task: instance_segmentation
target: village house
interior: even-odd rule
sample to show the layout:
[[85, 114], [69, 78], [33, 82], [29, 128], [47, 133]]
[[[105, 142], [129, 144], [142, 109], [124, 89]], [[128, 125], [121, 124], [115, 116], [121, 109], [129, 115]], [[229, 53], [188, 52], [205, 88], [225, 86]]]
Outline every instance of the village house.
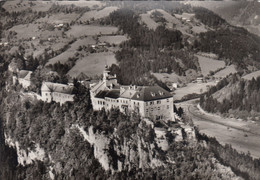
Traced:
[[16, 84], [17, 82], [22, 85], [23, 88], [27, 89], [31, 84], [31, 77], [32, 71], [24, 70], [19, 70], [18, 65], [18, 64], [13, 61], [8, 65], [8, 71], [12, 73], [13, 77], [13, 84]]
[[173, 119], [173, 96], [169, 92], [158, 86], [122, 86], [117, 83], [116, 76], [111, 76], [107, 68], [106, 69], [103, 74], [103, 80], [97, 83], [92, 86], [90, 91], [92, 104], [94, 110], [101, 110], [103, 107], [105, 110], [109, 110], [113, 108], [118, 108], [122, 112], [126, 113], [128, 112], [135, 111], [139, 113], [141, 117], [147, 117], [158, 120], [161, 119]]
[[27, 89], [31, 84], [31, 77], [32, 71], [25, 70], [21, 70], [17, 72], [17, 75], [14, 75], [13, 77], [13, 81], [14, 85], [18, 80], [18, 83], [22, 85], [23, 88]]
[[74, 95], [72, 94], [73, 86], [63, 84], [48, 82], [44, 82], [42, 83], [41, 92], [41, 98], [43, 101], [50, 102], [54, 101], [55, 102], [62, 104], [68, 101], [74, 101]]

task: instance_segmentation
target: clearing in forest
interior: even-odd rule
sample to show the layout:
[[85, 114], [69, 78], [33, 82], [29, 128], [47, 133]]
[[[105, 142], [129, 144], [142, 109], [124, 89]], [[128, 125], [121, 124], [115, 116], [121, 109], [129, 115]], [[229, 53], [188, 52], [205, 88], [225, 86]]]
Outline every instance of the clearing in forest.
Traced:
[[76, 52], [77, 52], [78, 47], [81, 46], [85, 45], [86, 46], [91, 45], [96, 43], [94, 39], [91, 37], [87, 37], [85, 38], [79, 39], [70, 45], [70, 48], [64, 52], [53, 58], [49, 60], [49, 62], [45, 65], [54, 64], [58, 62], [63, 63], [67, 62], [68, 58], [73, 57], [74, 57]]
[[118, 8], [119, 7], [112, 6], [110, 7], [105, 7], [104, 9], [100, 10], [95, 10], [89, 11], [83, 14], [81, 18], [78, 19], [78, 21], [88, 21], [92, 19], [96, 19], [95, 20], [103, 18], [109, 16], [110, 13], [117, 10]]
[[220, 77], [224, 78], [222, 77], [225, 77], [230, 74], [233, 73], [233, 74], [237, 72], [237, 70], [236, 70], [234, 65], [230, 65], [228, 66], [227, 66], [222, 70], [218, 72], [215, 74], [214, 73], [214, 77], [218, 78]]
[[72, 36], [75, 37], [79, 37], [87, 35], [91, 36], [95, 35], [99, 35], [100, 34], [105, 35], [116, 34], [118, 30], [118, 28], [117, 27], [109, 26], [105, 26], [87, 25], [73, 25], [70, 30], [66, 32], [66, 33], [68, 37]]
[[88, 76], [93, 76], [102, 74], [106, 65], [111, 66], [112, 64], [116, 64], [116, 61], [114, 53], [110, 52], [103, 52], [101, 53], [94, 53], [81, 59], [76, 62], [76, 65], [67, 73], [72, 77], [76, 77], [82, 72]]
[[258, 71], [256, 71], [251, 73], [244, 76], [242, 77], [247, 80], [251, 80], [252, 78], [256, 78], [255, 79], [260, 76], [260, 70]]
[[198, 57], [200, 66], [201, 68], [201, 72], [203, 76], [207, 76], [211, 70], [212, 72], [213, 70], [213, 72], [220, 68], [226, 67], [225, 66], [225, 62], [223, 61], [212, 59], [213, 58], [197, 55], [196, 56]]
[[128, 38], [126, 36], [122, 35], [118, 35], [114, 36], [103, 36], [99, 37], [99, 41], [102, 42], [106, 42], [108, 43], [117, 45], [123, 42], [124, 41], [128, 40]]

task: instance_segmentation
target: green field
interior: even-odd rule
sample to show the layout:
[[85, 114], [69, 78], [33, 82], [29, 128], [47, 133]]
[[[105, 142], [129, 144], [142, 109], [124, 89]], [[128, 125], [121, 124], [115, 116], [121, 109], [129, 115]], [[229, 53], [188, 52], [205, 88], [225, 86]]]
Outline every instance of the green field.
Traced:
[[[28, 9], [28, 7], [30, 7], [29, 3], [31, 2], [27, 1], [6, 1], [3, 6], [7, 11], [11, 12], [15, 11], [19, 12], [17, 11], [22, 11]], [[33, 10], [36, 11], [48, 11], [52, 5], [53, 3], [51, 2], [43, 1], [39, 1], [35, 2], [37, 1], [31, 3], [32, 5]]]
[[83, 46], [83, 45], [87, 46], [88, 45], [95, 44], [95, 40], [91, 37], [85, 37], [87, 38], [83, 38], [79, 39], [69, 46], [72, 46], [66, 51], [51, 59], [49, 61], [46, 65], [53, 64], [59, 62], [64, 63], [69, 59], [67, 58], [74, 57], [74, 55], [77, 51], [77, 49], [79, 46]]
[[101, 53], [94, 53], [81, 59], [76, 62], [76, 65], [67, 73], [72, 77], [76, 77], [82, 72], [88, 76], [93, 76], [102, 74], [106, 65], [110, 66], [111, 64], [115, 64], [116, 62], [115, 56], [114, 53], [110, 52], [105, 52]]
[[56, 14], [52, 14], [51, 16], [47, 16], [43, 18], [41, 18], [35, 21], [38, 23], [42, 23], [46, 22], [52, 24], [56, 24], [71, 23], [71, 22], [76, 20], [80, 15], [81, 14], [73, 13], [66, 14], [64, 13], [60, 13]]
[[30, 38], [35, 37], [43, 39], [46, 39], [50, 37], [60, 37], [62, 36], [62, 32], [56, 29], [52, 31], [46, 30], [41, 30], [42, 25], [34, 24], [22, 24], [14, 26], [7, 31], [14, 31], [18, 34], [15, 36], [19, 39], [26, 39]]
[[118, 35], [114, 36], [101, 36], [99, 39], [100, 42], [106, 42], [111, 44], [115, 44], [117, 45], [123, 42], [124, 41], [128, 40], [128, 38], [126, 36], [122, 35]]
[[179, 88], [173, 92], [175, 93], [173, 97], [175, 101], [176, 100], [180, 100], [183, 97], [189, 94], [194, 94], [192, 93], [200, 94], [206, 92], [210, 86], [216, 85], [216, 83], [214, 82], [210, 82], [206, 83], [191, 83], [187, 84], [187, 86], [180, 88]]
[[85, 13], [81, 16], [82, 17], [77, 20], [79, 21], [87, 21], [93, 19], [91, 18], [98, 19], [106, 17], [112, 12], [118, 9], [118, 7], [110, 6], [112, 7], [105, 7], [104, 9], [100, 10], [93, 10]]
[[210, 71], [216, 71], [217, 69], [225, 67], [225, 62], [223, 61], [213, 59], [208, 57], [197, 55], [196, 56], [198, 57], [200, 66], [201, 68], [201, 72], [203, 76], [207, 76], [208, 75]]
[[103, 35], [115, 34], [118, 30], [118, 28], [117, 27], [109, 26], [104, 26], [86, 25], [73, 25], [70, 30], [67, 32], [66, 33], [68, 37], [76, 37], [76, 38], [87, 35], [90, 36], [102, 34]]
[[245, 79], [250, 80], [253, 78], [255, 78], [255, 79], [260, 76], [260, 70], [258, 71], [256, 71], [252, 73], [248, 74], [242, 77]]
[[73, 5], [81, 7], [84, 7], [95, 8], [93, 9], [102, 7], [106, 4], [104, 2], [96, 1], [56, 1], [54, 2], [60, 5]]
[[229, 65], [231, 66], [227, 66], [222, 70], [218, 72], [213, 76], [217, 78], [221, 77], [225, 77], [231, 73], [235, 73], [238, 71], [236, 70], [234, 65]]

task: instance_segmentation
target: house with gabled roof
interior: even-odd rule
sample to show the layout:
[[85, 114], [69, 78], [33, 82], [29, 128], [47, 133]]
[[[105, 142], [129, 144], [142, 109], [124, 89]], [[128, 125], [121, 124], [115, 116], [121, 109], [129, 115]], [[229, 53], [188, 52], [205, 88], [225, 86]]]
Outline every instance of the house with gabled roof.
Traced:
[[22, 85], [24, 89], [25, 87], [25, 89], [28, 88], [31, 84], [31, 77], [32, 71], [25, 70], [21, 70], [17, 72], [17, 75], [13, 76], [13, 82], [16, 83], [14, 82], [18, 81], [18, 83]]
[[47, 82], [43, 82], [41, 88], [41, 99], [44, 101], [49, 102], [53, 102], [51, 101], [57, 102], [61, 104], [62, 104], [68, 101], [74, 101], [74, 95], [72, 94], [73, 88], [73, 86], [57, 83]]
[[135, 111], [139, 113], [143, 117], [148, 117], [154, 119], [168, 119], [174, 120], [173, 111], [173, 96], [169, 92], [162, 88], [158, 86], [122, 86], [117, 83], [115, 76], [111, 76], [109, 71], [106, 69], [103, 74], [103, 80], [93, 85], [90, 91], [92, 104], [94, 110], [101, 110], [103, 107], [105, 110], [109, 110], [113, 108], [118, 108], [122, 112], [126, 112], [124, 113]]

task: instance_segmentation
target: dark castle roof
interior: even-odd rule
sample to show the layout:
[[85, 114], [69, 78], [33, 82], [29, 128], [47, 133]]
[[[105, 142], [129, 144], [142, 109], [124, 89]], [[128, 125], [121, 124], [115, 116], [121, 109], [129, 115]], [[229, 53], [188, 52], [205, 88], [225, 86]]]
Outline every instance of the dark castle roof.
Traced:
[[[134, 92], [132, 96], [128, 98], [131, 99], [141, 101], [152, 101], [156, 100], [169, 98], [173, 96], [169, 93], [169, 92], [162, 88], [158, 86], [139, 86], [134, 89]], [[99, 92], [95, 97], [104, 99], [106, 97], [116, 99], [120, 97], [120, 90], [118, 89], [114, 89], [110, 90], [104, 90]], [[122, 97], [125, 98], [127, 97]]]
[[135, 100], [144, 101], [152, 101], [156, 100], [169, 98], [173, 96], [169, 93], [169, 92], [162, 88], [158, 86], [144, 86], [142, 87], [138, 87], [137, 91], [136, 92], [131, 99]]
[[102, 98], [103, 100], [106, 96], [107, 97], [111, 98], [116, 99], [120, 97], [120, 90], [118, 89], [115, 89], [111, 90], [105, 90], [101, 91], [98, 93], [97, 94], [95, 97], [98, 98]]

